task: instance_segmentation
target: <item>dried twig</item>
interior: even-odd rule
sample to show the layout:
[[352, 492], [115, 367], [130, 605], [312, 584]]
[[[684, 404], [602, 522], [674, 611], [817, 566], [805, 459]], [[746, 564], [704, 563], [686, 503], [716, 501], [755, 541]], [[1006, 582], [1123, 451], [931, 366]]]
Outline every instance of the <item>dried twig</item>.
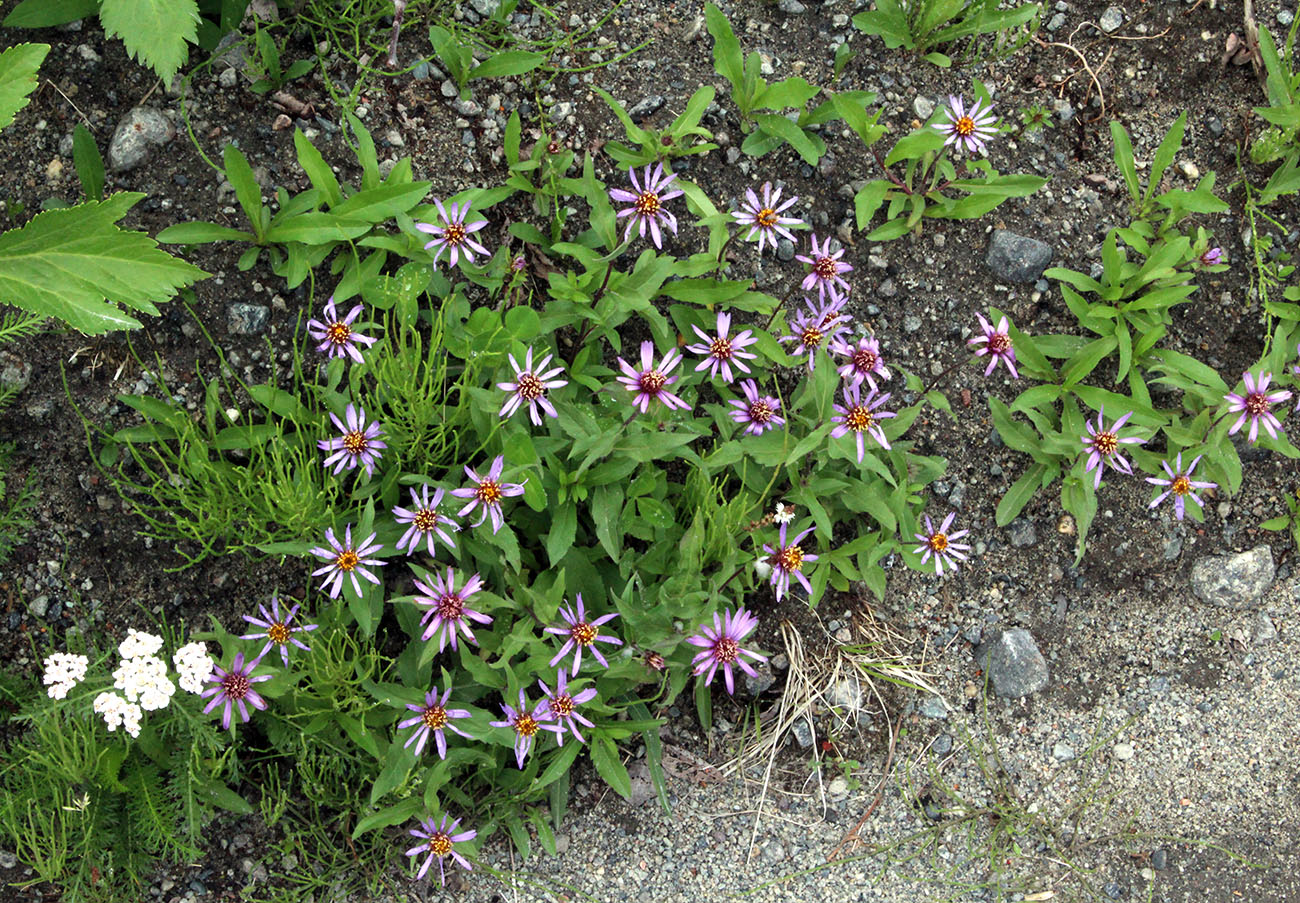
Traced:
[[297, 118], [307, 118], [314, 115], [314, 106], [309, 102], [304, 102], [285, 91], [281, 90], [274, 93], [269, 97], [273, 106]]
[[51, 87], [60, 94], [63, 99], [67, 102], [82, 119], [88, 128], [93, 131], [94, 127], [89, 118], [71, 99], [57, 84], [47, 79], [45, 83]]
[[388, 52], [387, 63], [389, 69], [396, 69], [398, 64], [397, 53], [397, 47], [401, 24], [408, 0], [393, 0], [394, 8], [393, 22]]
[[[1106, 117], [1106, 103], [1104, 93], [1096, 73], [1089, 64], [1085, 56], [1070, 43], [1054, 42], [1047, 42], [1035, 36], [1035, 42], [1044, 47], [1060, 47], [1068, 50], [1075, 54], [1088, 74], [1100, 100], [1100, 110], [1098, 116], [1088, 121], [1095, 122]], [[1106, 66], [1114, 52], [1113, 46], [1107, 53], [1101, 64], [1097, 67], [1098, 71]], [[1063, 86], [1073, 75], [1057, 85], [1063, 90]]]
[[890, 742], [886, 762], [873, 800], [854, 826], [845, 836], [840, 843], [827, 858], [828, 863], [835, 861], [845, 846], [852, 842], [855, 846], [861, 842], [857, 835], [860, 830], [882, 801], [885, 785], [891, 773], [892, 765], [898, 733], [902, 723], [901, 714], [897, 725], [890, 725]]

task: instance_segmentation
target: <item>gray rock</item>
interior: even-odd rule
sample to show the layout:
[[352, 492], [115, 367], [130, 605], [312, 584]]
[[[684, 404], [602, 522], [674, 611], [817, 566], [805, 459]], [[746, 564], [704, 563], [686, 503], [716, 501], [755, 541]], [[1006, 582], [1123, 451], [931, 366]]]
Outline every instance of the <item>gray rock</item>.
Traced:
[[492, 17], [500, 7], [501, 0], [470, 0], [469, 4], [475, 13], [485, 18]]
[[749, 695], [757, 697], [770, 688], [775, 681], [770, 665], [766, 662], [758, 662], [753, 665], [756, 675], [743, 674], [743, 685], [745, 690]]
[[1064, 14], [1058, 12], [1052, 16], [1047, 25], [1048, 32], [1054, 32], [1060, 29], [1065, 23], [1066, 18]]
[[922, 323], [919, 317], [915, 315], [909, 314], [904, 317], [903, 326], [906, 333], [914, 333], [920, 330]]
[[1026, 548], [1035, 545], [1037, 541], [1036, 531], [1033, 522], [1023, 517], [1016, 517], [1008, 526], [1008, 534], [1012, 546], [1018, 548]]
[[793, 260], [795, 256], [795, 245], [789, 238], [778, 238], [777, 245], [777, 256], [779, 260], [786, 262]]
[[798, 718], [792, 726], [791, 732], [799, 746], [803, 748], [809, 748], [813, 745], [814, 739], [812, 728], [807, 718]]
[[830, 688], [827, 694], [827, 702], [832, 706], [851, 711], [855, 711], [861, 708], [866, 700], [865, 689], [856, 678], [849, 676], [839, 680]]
[[928, 120], [934, 111], [934, 103], [924, 96], [918, 95], [913, 102], [913, 108], [917, 118], [923, 121]]
[[1163, 870], [1167, 868], [1167, 852], [1163, 849], [1157, 849], [1152, 852], [1151, 861], [1152, 867], [1157, 870]]
[[806, 7], [798, 0], [779, 0], [778, 5], [778, 9], [785, 14], [793, 16], [800, 15], [806, 11]]
[[459, 88], [452, 79], [446, 79], [441, 83], [440, 90], [443, 96], [447, 98], [454, 98], [459, 96]]
[[1058, 761], [1064, 762], [1073, 760], [1076, 756], [1075, 749], [1064, 742], [1057, 742], [1053, 748], [1052, 754], [1054, 759]]
[[644, 759], [637, 759], [630, 763], [628, 770], [631, 786], [631, 797], [630, 801], [633, 806], [641, 806], [657, 798], [657, 793], [647, 764]]
[[1265, 544], [1245, 552], [1233, 555], [1202, 557], [1194, 563], [1191, 575], [1192, 588], [1197, 597], [1207, 603], [1238, 610], [1249, 608], [1262, 597], [1274, 580], [1275, 570], [1271, 548]]
[[565, 119], [574, 114], [575, 106], [572, 102], [566, 101], [555, 103], [550, 112], [550, 117], [554, 123], [562, 123]]
[[999, 280], [1018, 283], [1032, 283], [1038, 279], [1052, 259], [1053, 253], [1049, 245], [1039, 240], [1019, 235], [1006, 229], [997, 229], [991, 236], [986, 258], [986, 265]]
[[661, 95], [652, 95], [643, 99], [634, 105], [627, 111], [630, 118], [634, 120], [639, 120], [649, 116], [656, 112], [663, 107], [666, 102], [665, 97]]
[[897, 294], [897, 288], [892, 278], [887, 278], [879, 285], [876, 292], [877, 296], [885, 299], [894, 298]]
[[18, 860], [15, 854], [6, 849], [0, 848], [0, 869], [8, 870], [16, 868]]
[[1098, 24], [1103, 31], [1108, 34], [1112, 33], [1122, 26], [1124, 19], [1122, 11], [1118, 7], [1111, 6], [1106, 9], [1099, 19]]
[[231, 334], [253, 336], [265, 334], [269, 320], [270, 309], [266, 306], [237, 302], [228, 306], [228, 330]]
[[31, 600], [28, 607], [31, 614], [37, 618], [44, 618], [49, 610], [50, 604], [49, 596], [45, 594], [41, 594]]
[[110, 169], [114, 172], [123, 172], [134, 168], [143, 163], [152, 147], [164, 145], [175, 137], [176, 131], [170, 120], [159, 110], [147, 107], [138, 107], [131, 110], [119, 123], [110, 141], [108, 153]]
[[218, 79], [220, 87], [228, 89], [234, 88], [238, 82], [238, 71], [233, 67], [226, 67], [220, 74]]
[[7, 350], [0, 350], [0, 388], [21, 392], [29, 385], [33, 370], [30, 362], [25, 361], [17, 355]]
[[1113, 757], [1120, 761], [1126, 761], [1130, 760], [1134, 757], [1135, 753], [1134, 747], [1128, 743], [1116, 743], [1112, 750]]
[[1260, 646], [1270, 644], [1277, 639], [1277, 632], [1272, 620], [1267, 613], [1260, 611], [1257, 616], [1256, 623], [1252, 635], [1252, 645]]
[[1004, 631], [991, 631], [988, 639], [975, 649], [976, 660], [984, 670], [995, 694], [1003, 698], [1017, 698], [1037, 692], [1045, 688], [1049, 680], [1048, 666], [1031, 634], [1023, 628], [1015, 628]]
[[919, 712], [925, 717], [935, 719], [946, 719], [948, 716], [948, 710], [942, 698], [936, 695], [929, 695], [918, 707]]
[[415, 80], [428, 80], [431, 76], [431, 67], [428, 61], [421, 61], [412, 69], [412, 75]]

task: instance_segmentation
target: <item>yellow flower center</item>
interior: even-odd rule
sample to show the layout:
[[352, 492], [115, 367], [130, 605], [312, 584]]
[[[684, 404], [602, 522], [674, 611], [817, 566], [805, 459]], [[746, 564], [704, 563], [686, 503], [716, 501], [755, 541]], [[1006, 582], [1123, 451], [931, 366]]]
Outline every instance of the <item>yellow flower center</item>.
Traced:
[[467, 229], [461, 224], [457, 223], [447, 224], [443, 232], [443, 237], [446, 244], [454, 246], [462, 244], [466, 241]]
[[804, 328], [800, 336], [800, 342], [807, 349], [814, 350], [819, 347], [824, 337], [823, 333], [817, 326], [809, 326]]
[[849, 409], [845, 416], [845, 425], [855, 432], [862, 432], [867, 430], [874, 424], [874, 416], [867, 407], [859, 405]]
[[597, 631], [595, 627], [589, 623], [585, 622], [579, 622], [571, 627], [571, 639], [577, 644], [583, 646], [591, 645], [596, 639], [597, 635]]
[[575, 705], [571, 696], [567, 694], [562, 694], [554, 697], [550, 700], [549, 707], [552, 713], [558, 717], [566, 717], [572, 714], [575, 708]]
[[440, 832], [431, 836], [428, 842], [428, 849], [435, 855], [441, 858], [449, 854], [452, 849], [452, 841], [448, 835]]
[[500, 486], [496, 481], [490, 480], [483, 480], [476, 489], [476, 496], [479, 501], [489, 505], [499, 502], [505, 496]]
[[416, 512], [412, 522], [413, 526], [418, 530], [426, 533], [432, 531], [438, 522], [439, 516], [435, 510], [431, 508], [423, 508]]
[[531, 401], [541, 397], [545, 394], [545, 388], [540, 378], [532, 372], [525, 372], [518, 377], [517, 384], [517, 391], [520, 396]]
[[1115, 433], [1107, 431], [1096, 434], [1094, 441], [1094, 446], [1102, 455], [1109, 455], [1115, 452], [1118, 447], [1118, 439]]
[[752, 421], [761, 424], [767, 424], [772, 418], [774, 412], [772, 406], [767, 402], [763, 400], [759, 400], [751, 405], [749, 409], [749, 416]]
[[641, 389], [646, 392], [653, 395], [662, 391], [667, 382], [667, 377], [658, 370], [652, 370], [642, 373], [639, 379], [639, 384]]
[[723, 636], [716, 641], [713, 648], [713, 653], [716, 660], [720, 663], [725, 664], [733, 662], [737, 658], [739, 650], [739, 645], [735, 640], [727, 636]]
[[949, 546], [949, 540], [947, 535], [941, 532], [936, 532], [929, 537], [928, 542], [930, 549], [936, 553], [943, 553]]
[[344, 345], [349, 341], [352, 330], [347, 324], [341, 321], [337, 321], [329, 325], [326, 330], [326, 339], [334, 345]]
[[516, 717], [514, 725], [516, 731], [519, 736], [527, 738], [535, 735], [540, 728], [540, 724], [529, 713], [521, 713]]
[[853, 354], [852, 361], [856, 369], [860, 371], [872, 371], [876, 366], [879, 359], [878, 355], [870, 350], [863, 348], [858, 348]]
[[769, 229], [775, 226], [778, 220], [778, 214], [773, 208], [764, 208], [755, 216], [755, 223], [760, 227]]
[[435, 704], [426, 708], [421, 715], [421, 719], [424, 725], [433, 730], [437, 730], [443, 728], [446, 724], [448, 720], [447, 714], [445, 708], [440, 705]]
[[801, 547], [796, 544], [779, 550], [777, 554], [773, 556], [772, 565], [791, 572], [800, 571], [804, 556]]
[[359, 431], [350, 431], [343, 436], [342, 441], [344, 450], [349, 454], [354, 456], [359, 455], [367, 449], [368, 443], [365, 434]]
[[291, 632], [287, 625], [281, 622], [277, 622], [272, 624], [268, 629], [267, 636], [271, 641], [279, 645], [286, 645], [290, 642]]
[[710, 355], [720, 360], [728, 360], [732, 355], [732, 344], [727, 338], [719, 337], [712, 340], [709, 347], [710, 351]]
[[996, 333], [989, 338], [988, 345], [990, 352], [997, 354], [1004, 354], [1010, 349], [1012, 344], [1009, 335], [1002, 333]]
[[954, 128], [956, 132], [959, 136], [965, 137], [974, 133], [976, 127], [973, 119], [969, 116], [962, 116], [956, 120]]
[[1186, 495], [1191, 492], [1192, 488], [1189, 478], [1185, 475], [1179, 474], [1172, 482], [1169, 489], [1176, 495], [1181, 496]]
[[341, 570], [346, 572], [354, 569], [359, 564], [359, 557], [355, 551], [349, 550], [344, 550], [336, 556], [335, 564]]
[[661, 205], [657, 193], [646, 191], [639, 194], [634, 204], [634, 208], [639, 215], [647, 217], [656, 214], [660, 209]]
[[838, 267], [835, 259], [829, 256], [818, 257], [814, 265], [813, 269], [817, 276], [824, 280], [832, 279], [838, 273]]
[[1247, 412], [1253, 416], [1259, 416], [1269, 410], [1269, 404], [1265, 393], [1252, 393], [1246, 396], [1245, 407]]

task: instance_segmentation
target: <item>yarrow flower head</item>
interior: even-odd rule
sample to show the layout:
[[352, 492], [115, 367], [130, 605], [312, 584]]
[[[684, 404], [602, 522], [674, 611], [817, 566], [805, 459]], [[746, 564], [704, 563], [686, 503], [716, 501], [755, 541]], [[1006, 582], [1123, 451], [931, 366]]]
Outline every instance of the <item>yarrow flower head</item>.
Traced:
[[762, 201], [751, 188], [746, 190], [746, 200], [739, 211], [734, 211], [730, 214], [740, 225], [751, 227], [744, 240], [749, 241], [758, 235], [758, 251], [761, 255], [765, 242], [776, 250], [778, 234], [794, 242], [796, 237], [785, 227], [804, 224], [799, 218], [780, 216], [798, 201], [798, 196], [794, 196], [779, 204], [782, 189], [778, 188], [773, 192], [771, 182], [765, 182], [762, 188]]
[[152, 655], [124, 659], [113, 673], [115, 688], [123, 691], [128, 702], [138, 703], [145, 712], [166, 708], [176, 688], [168, 676], [165, 661]]
[[1180, 451], [1177, 456], [1175, 465], [1171, 468], [1167, 460], [1162, 460], [1161, 464], [1169, 479], [1154, 477], [1145, 478], [1147, 482], [1157, 486], [1168, 487], [1149, 503], [1149, 508], [1155, 508], [1169, 496], [1173, 494], [1176, 518], [1182, 521], [1185, 511], [1185, 498], [1190, 497], [1202, 508], [1204, 503], [1194, 490], [1217, 488], [1217, 483], [1191, 480], [1191, 476], [1202, 456], [1198, 455], [1184, 471], [1182, 464]]
[[990, 112], [992, 104], [981, 109], [983, 101], [978, 98], [968, 111], [961, 97], [949, 95], [949, 106], [942, 111], [949, 118], [947, 123], [939, 123], [934, 126], [938, 131], [947, 135], [944, 144], [961, 146], [968, 154], [986, 154], [986, 141], [997, 135], [996, 118]]
[[674, 348], [665, 353], [658, 366], [654, 366], [654, 344], [650, 341], [642, 341], [640, 348], [642, 369], [638, 370], [619, 356], [618, 363], [625, 375], [617, 377], [617, 381], [625, 386], [628, 391], [636, 393], [632, 403], [644, 413], [648, 411], [651, 402], [657, 401], [669, 408], [689, 410], [690, 405], [667, 389], [677, 381], [678, 377], [667, 375], [683, 360], [680, 352]]
[[1271, 412], [1271, 405], [1285, 401], [1291, 397], [1292, 392], [1284, 390], [1271, 393], [1267, 391], [1272, 378], [1272, 373], [1262, 373], [1257, 381], [1249, 372], [1244, 372], [1242, 377], [1245, 387], [1245, 394], [1230, 393], [1224, 397], [1229, 404], [1229, 411], [1233, 413], [1239, 412], [1242, 414], [1229, 430], [1229, 435], [1238, 432], [1249, 419], [1250, 423], [1248, 438], [1253, 444], [1257, 439], [1259, 427], [1262, 423], [1269, 436], [1276, 439], [1281, 426], [1279, 419]]
[[414, 488], [410, 488], [411, 508], [394, 507], [392, 511], [398, 524], [410, 525], [397, 544], [397, 549], [406, 551], [408, 555], [414, 555], [423, 541], [426, 545], [429, 556], [435, 556], [435, 536], [440, 539], [450, 548], [455, 548], [455, 543], [445, 530], [448, 526], [453, 532], [460, 529], [454, 518], [439, 511], [438, 507], [445, 493], [442, 488], [436, 489], [431, 499], [429, 495], [430, 486], [424, 485], [419, 495]]
[[740, 386], [745, 396], [745, 400], [732, 399], [727, 403], [736, 409], [727, 412], [736, 423], [744, 425], [743, 433], [751, 435], [760, 435], [767, 430], [784, 425], [785, 421], [779, 414], [781, 403], [778, 398], [761, 394], [754, 380], [746, 379], [741, 382]]
[[563, 373], [563, 367], [555, 367], [547, 372], [546, 368], [553, 355], [548, 352], [534, 367], [533, 360], [533, 350], [530, 346], [527, 350], [523, 367], [514, 359], [513, 354], [508, 354], [508, 359], [515, 373], [515, 381], [498, 383], [497, 388], [510, 393], [505, 403], [499, 412], [499, 416], [509, 417], [526, 401], [529, 407], [530, 418], [535, 426], [540, 426], [542, 422], [539, 406], [549, 417], [558, 418], [558, 413], [546, 396], [547, 391], [567, 385], [569, 381], [553, 378]]
[[472, 526], [479, 527], [490, 513], [494, 535], [504, 523], [501, 501], [505, 498], [518, 496], [524, 493], [524, 485], [502, 482], [500, 478], [504, 468], [504, 455], [497, 455], [486, 475], [481, 475], [468, 466], [464, 468], [467, 476], [473, 485], [451, 491], [454, 497], [471, 500], [458, 513], [458, 517], [464, 517], [481, 505], [483, 509], [478, 519]]
[[1109, 464], [1112, 468], [1126, 474], [1132, 474], [1132, 467], [1129, 461], [1120, 454], [1120, 446], [1124, 444], [1141, 444], [1147, 441], [1137, 437], [1119, 437], [1119, 431], [1132, 416], [1133, 412], [1129, 412], [1120, 417], [1109, 429], [1104, 426], [1104, 406], [1098, 413], [1095, 429], [1091, 422], [1085, 422], [1089, 434], [1081, 437], [1084, 450], [1088, 455], [1085, 473], [1095, 471], [1094, 488], [1099, 487], [1105, 465]]
[[191, 693], [200, 694], [207, 678], [212, 674], [215, 662], [207, 651], [206, 644], [196, 641], [181, 646], [173, 656], [173, 662], [177, 671], [179, 688]]
[[382, 431], [377, 421], [366, 424], [365, 410], [348, 403], [345, 412], [346, 423], [331, 412], [329, 417], [342, 435], [331, 439], [318, 441], [318, 448], [328, 454], [323, 463], [326, 468], [336, 464], [334, 471], [336, 475], [359, 466], [364, 467], [368, 479], [372, 477], [375, 465], [386, 445], [381, 439]]
[[564, 732], [564, 727], [553, 722], [549, 705], [544, 698], [530, 712], [524, 689], [520, 689], [518, 710], [507, 703], [502, 703], [502, 710], [506, 717], [502, 721], [490, 722], [490, 726], [508, 728], [512, 729], [516, 735], [514, 747], [516, 752], [517, 766], [522, 769], [523, 763], [539, 732], [543, 730], [558, 734]]
[[307, 324], [308, 330], [313, 340], [319, 343], [317, 350], [331, 357], [349, 356], [355, 363], [363, 363], [363, 358], [357, 345], [371, 346], [378, 339], [357, 333], [352, 325], [364, 309], [361, 304], [355, 305], [344, 319], [338, 316], [333, 296], [332, 294], [324, 307], [324, 320], [310, 319]]
[[791, 577], [795, 577], [811, 596], [812, 586], [802, 569], [805, 564], [817, 560], [819, 556], [805, 552], [800, 544], [812, 531], [811, 527], [799, 534], [791, 540], [787, 541], [788, 523], [781, 523], [778, 542], [775, 547], [765, 543], [763, 549], [768, 555], [767, 563], [771, 568], [770, 584], [775, 588], [778, 603], [789, 588]]
[[473, 739], [471, 735], [454, 726], [452, 719], [472, 718], [472, 713], [464, 709], [448, 709], [447, 704], [452, 691], [449, 687], [439, 698], [438, 689], [435, 685], [426, 695], [424, 705], [406, 704], [407, 709], [418, 714], [398, 723], [398, 730], [414, 726], [418, 726], [402, 748], [408, 748], [415, 742], [415, 756], [420, 755], [431, 733], [434, 737], [439, 757], [445, 760], [447, 752], [447, 745], [444, 730], [450, 730], [467, 739]]
[[475, 252], [489, 257], [489, 251], [471, 236], [487, 225], [487, 220], [481, 220], [466, 224], [465, 220], [471, 208], [471, 202], [467, 201], [462, 205], [453, 202], [445, 209], [441, 200], [435, 198], [434, 202], [443, 224], [415, 223], [415, 229], [435, 237], [425, 245], [426, 251], [435, 247], [434, 262], [436, 266], [444, 250], [449, 250], [449, 265], [455, 267], [462, 253], [468, 262], [473, 263]]
[[742, 648], [741, 643], [757, 625], [757, 619], [742, 607], [733, 614], [729, 609], [721, 619], [715, 611], [712, 628], [708, 624], [701, 625], [699, 634], [687, 638], [687, 643], [702, 648], [693, 658], [693, 672], [696, 676], [707, 673], [705, 684], [710, 684], [720, 666], [723, 670], [728, 694], [734, 693], [734, 681], [733, 664], [752, 676], [757, 674], [745, 658], [766, 662], [767, 657], [748, 649]]
[[581, 666], [583, 649], [587, 647], [604, 668], [609, 668], [609, 663], [594, 644], [601, 641], [620, 647], [623, 642], [617, 637], [599, 634], [598, 627], [618, 617], [617, 613], [607, 614], [588, 621], [582, 596], [579, 592], [577, 596], [576, 614], [572, 607], [562, 606], [558, 611], [566, 626], [544, 628], [546, 632], [566, 637], [566, 640], [559, 652], [548, 664], [553, 667], [565, 657], [571, 649], [575, 651], [571, 674], [576, 677]]
[[163, 642], [161, 637], [129, 628], [127, 637], [118, 645], [119, 655], [124, 659], [142, 658], [148, 656], [154, 656], [162, 648]]
[[282, 616], [278, 596], [272, 596], [272, 607], [269, 612], [264, 604], [259, 604], [260, 618], [245, 614], [241, 617], [252, 625], [264, 628], [262, 632], [252, 633], [239, 637], [245, 640], [266, 638], [266, 643], [255, 659], [259, 660], [275, 646], [279, 647], [284, 667], [288, 667], [289, 662], [288, 647], [291, 644], [305, 651], [310, 651], [310, 647], [292, 635], [317, 630], [319, 625], [313, 624], [289, 626], [291, 622], [298, 612], [301, 606], [297, 603]]
[[829, 236], [819, 248], [816, 234], [810, 236], [811, 248], [810, 255], [796, 255], [795, 260], [809, 265], [811, 269], [802, 282], [800, 287], [805, 291], [810, 291], [813, 287], [817, 288], [820, 299], [824, 301], [827, 294], [834, 300], [839, 301], [851, 288], [841, 274], [852, 271], [853, 267], [841, 259], [845, 252], [843, 248], [832, 251]]
[[1018, 379], [1016, 356], [1009, 330], [1009, 323], [1006, 315], [1002, 316], [995, 330], [982, 314], [977, 314], [984, 335], [969, 338], [967, 345], [980, 345], [974, 352], [977, 357], [988, 356], [989, 362], [984, 375], [990, 375], [999, 362], [1003, 362], [1013, 378]]
[[460, 589], [456, 589], [454, 570], [448, 566], [445, 577], [436, 573], [432, 575], [431, 586], [417, 579], [413, 582], [417, 591], [415, 603], [428, 608], [421, 619], [421, 624], [426, 625], [422, 638], [426, 642], [438, 635], [440, 653], [449, 642], [454, 651], [458, 648], [457, 633], [463, 633], [469, 643], [477, 644], [468, 620], [488, 625], [494, 619], [466, 606], [468, 598], [483, 588], [484, 584], [478, 573], [468, 579]]
[[816, 352], [823, 347], [829, 348], [838, 343], [841, 335], [847, 328], [849, 317], [843, 313], [842, 300], [833, 296], [831, 300], [819, 307], [805, 297], [805, 310], [798, 312], [789, 322], [790, 334], [779, 338], [783, 342], [792, 343], [791, 354], [797, 356], [806, 353], [809, 372], [814, 370]]
[[351, 534], [351, 523], [345, 528], [345, 536], [342, 542], [338, 540], [332, 528], [327, 528], [325, 537], [329, 547], [318, 547], [311, 549], [310, 553], [326, 561], [326, 565], [314, 571], [312, 576], [326, 575], [320, 589], [327, 590], [331, 598], [338, 599], [345, 577], [350, 578], [356, 594], [362, 594], [358, 576], [377, 586], [381, 583], [379, 579], [364, 566], [381, 566], [385, 563], [381, 559], [365, 557], [382, 549], [382, 545], [375, 542], [377, 534], [372, 532], [367, 539], [354, 546]]
[[43, 683], [48, 687], [47, 694], [52, 699], [64, 699], [70, 690], [83, 680], [87, 672], [89, 661], [88, 656], [68, 653], [54, 653], [43, 660]]
[[110, 691], [104, 691], [97, 695], [92, 704], [92, 709], [103, 717], [108, 731], [113, 732], [120, 726], [133, 737], [138, 737], [141, 727], [142, 710], [139, 705], [127, 702], [121, 695]]
[[421, 844], [406, 851], [407, 857], [415, 857], [428, 854], [416, 875], [418, 880], [425, 877], [436, 858], [439, 865], [440, 881], [445, 887], [445, 858], [450, 855], [458, 865], [468, 871], [472, 870], [472, 865], [454, 848], [453, 844], [473, 840], [477, 835], [475, 830], [457, 831], [461, 819], [450, 820], [443, 814], [440, 823], [431, 818], [421, 820], [419, 828], [407, 831], [411, 836], [421, 839]]
[[578, 729], [578, 723], [594, 728], [593, 723], [577, 711], [577, 706], [585, 703], [596, 697], [598, 691], [593, 687], [571, 695], [568, 689], [568, 678], [562, 668], [556, 677], [556, 687], [554, 691], [542, 680], [538, 681], [545, 697], [545, 702], [551, 717], [560, 728], [556, 733], [557, 743], [562, 746], [565, 731], [571, 732], [580, 744], [586, 741]]
[[648, 225], [655, 248], [662, 248], [660, 223], [666, 225], [673, 233], [677, 234], [677, 222], [674, 216], [663, 207], [663, 203], [683, 194], [681, 189], [664, 190], [676, 179], [676, 174], [670, 172], [665, 176], [662, 163], [657, 163], [652, 177], [650, 166], [646, 166], [643, 174], [644, 186], [638, 179], [634, 168], [629, 168], [628, 173], [635, 192], [615, 187], [608, 192], [614, 201], [633, 204], [617, 212], [617, 218], [630, 217], [624, 235], [624, 241], [628, 240], [634, 228], [639, 225], [639, 235], [644, 238]]
[[236, 654], [228, 671], [216, 666], [207, 681], [214, 685], [202, 691], [202, 697], [211, 699], [202, 711], [205, 715], [224, 703], [222, 729], [229, 729], [231, 725], [232, 706], [237, 706], [242, 720], [245, 724], [250, 718], [247, 706], [251, 704], [255, 709], [266, 710], [267, 702], [252, 688], [255, 683], [270, 680], [273, 675], [254, 676], [253, 672], [260, 663], [260, 658], [246, 664], [241, 652]]
[[882, 420], [898, 416], [895, 412], [881, 411], [877, 409], [888, 401], [892, 393], [877, 394], [873, 389], [862, 399], [860, 386], [851, 384], [844, 387], [844, 404], [833, 404], [835, 413], [831, 421], [838, 424], [830, 434], [833, 439], [852, 433], [855, 437], [858, 463], [862, 463], [865, 455], [864, 435], [871, 435], [885, 450], [891, 447], [883, 431]]
[[718, 311], [716, 323], [717, 335], [712, 337], [697, 326], [691, 326], [704, 343], [687, 346], [687, 351], [706, 356], [695, 368], [696, 373], [711, 368], [710, 377], [715, 378], [721, 368], [724, 382], [731, 383], [733, 378], [731, 366], [747, 374], [751, 372], [749, 368], [741, 359], [756, 359], [758, 355], [741, 349], [758, 341], [749, 329], [729, 337], [731, 314]]
[[859, 386], [865, 380], [873, 391], [878, 389], [876, 377], [888, 382], [892, 375], [884, 364], [880, 351], [879, 341], [873, 336], [866, 336], [859, 339], [854, 345], [842, 339], [837, 339], [829, 350], [834, 354], [845, 356], [846, 360], [837, 371], [842, 378], [851, 381], [852, 385]]
[[925, 516], [925, 533], [917, 533], [913, 536], [922, 543], [913, 552], [922, 555], [922, 564], [927, 563], [933, 554], [937, 574], [942, 575], [945, 562], [953, 573], [958, 569], [958, 559], [966, 561], [970, 545], [955, 541], [969, 534], [968, 530], [949, 532], [955, 518], [955, 512], [950, 512], [936, 531], [929, 516]]

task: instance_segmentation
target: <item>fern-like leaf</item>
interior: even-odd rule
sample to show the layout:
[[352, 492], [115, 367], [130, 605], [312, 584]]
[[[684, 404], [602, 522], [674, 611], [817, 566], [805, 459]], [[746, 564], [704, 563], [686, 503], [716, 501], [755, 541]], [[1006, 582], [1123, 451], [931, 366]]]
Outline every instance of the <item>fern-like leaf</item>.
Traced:
[[103, 0], [100, 12], [100, 21], [108, 35], [121, 37], [130, 55], [151, 68], [168, 84], [187, 58], [187, 43], [195, 43], [200, 19], [196, 0]]

